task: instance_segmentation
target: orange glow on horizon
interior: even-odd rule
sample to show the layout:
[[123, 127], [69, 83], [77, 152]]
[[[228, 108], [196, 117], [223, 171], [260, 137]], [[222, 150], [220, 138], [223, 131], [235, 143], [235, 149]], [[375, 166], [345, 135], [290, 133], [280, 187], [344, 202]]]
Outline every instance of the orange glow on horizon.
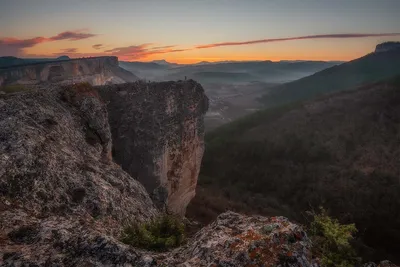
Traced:
[[360, 57], [365, 54], [361, 54], [359, 55], [348, 55], [344, 56], [342, 55], [332, 56], [332, 55], [324, 57], [325, 56], [304, 56], [300, 57], [288, 56], [284, 56], [280, 57], [275, 55], [270, 57], [266, 56], [254, 57], [238, 56], [215, 58], [205, 57], [193, 58], [165, 57], [160, 58], [158, 57], [142, 59], [125, 60], [130, 62], [134, 61], [149, 62], [156, 60], [165, 60], [171, 63], [184, 64], [193, 64], [203, 62], [210, 62], [233, 61], [267, 61], [296, 60], [301, 60], [324, 61], [349, 61]]

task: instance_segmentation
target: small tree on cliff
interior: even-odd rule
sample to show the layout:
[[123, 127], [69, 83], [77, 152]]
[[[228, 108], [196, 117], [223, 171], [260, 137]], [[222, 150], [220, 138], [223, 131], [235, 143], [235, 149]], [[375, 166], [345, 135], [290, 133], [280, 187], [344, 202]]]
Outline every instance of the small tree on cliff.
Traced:
[[354, 224], [340, 224], [337, 219], [332, 219], [323, 208], [319, 208], [321, 212], [317, 213], [313, 211], [308, 213], [312, 218], [308, 231], [308, 232], [313, 243], [313, 248], [312, 250], [314, 255], [322, 260], [322, 266], [333, 267], [351, 267], [356, 265], [360, 261], [350, 243], [353, 238], [353, 234], [357, 232], [357, 230]]

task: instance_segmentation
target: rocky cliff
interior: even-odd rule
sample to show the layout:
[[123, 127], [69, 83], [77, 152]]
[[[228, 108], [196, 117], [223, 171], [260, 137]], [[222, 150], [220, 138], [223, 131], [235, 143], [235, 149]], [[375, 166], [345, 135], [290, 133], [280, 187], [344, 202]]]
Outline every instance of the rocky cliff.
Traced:
[[386, 42], [384, 43], [379, 44], [376, 46], [375, 53], [377, 53], [391, 51], [395, 50], [400, 52], [400, 42]]
[[150, 194], [155, 204], [161, 209], [177, 214], [184, 215], [186, 207], [195, 194], [197, 179], [204, 150], [204, 115], [208, 108], [208, 100], [201, 85], [189, 79], [189, 81], [150, 83], [140, 82], [133, 84], [126, 84], [99, 88], [102, 98], [107, 101], [113, 142], [113, 153], [115, 161], [121, 165], [123, 169], [142, 183]]
[[[282, 217], [243, 216], [229, 211], [220, 215], [215, 222], [201, 230], [183, 246], [169, 252], [157, 253], [131, 247], [120, 242], [121, 229], [128, 224], [147, 221], [160, 215], [144, 187], [135, 179], [113, 162], [112, 154], [124, 153], [129, 159], [125, 168], [146, 174], [151, 179], [157, 172], [160, 176], [153, 182], [162, 186], [167, 194], [167, 205], [181, 201], [185, 204], [187, 194], [191, 195], [200, 157], [198, 153], [202, 152], [202, 116], [208, 104], [200, 85], [192, 81], [153, 84], [134, 83], [120, 86], [94, 88], [84, 84], [77, 84], [59, 88], [0, 95], [0, 266], [156, 266], [230, 266], [234, 267], [249, 266], [319, 266], [318, 259], [313, 259], [310, 250], [312, 245], [303, 229]], [[144, 172], [134, 163], [130, 154], [121, 150], [124, 141], [126, 150], [138, 149], [148, 157], [154, 157], [153, 165], [149, 160], [143, 161]], [[136, 126], [140, 131], [122, 127], [121, 134], [117, 130], [117, 116], [125, 116], [116, 106], [121, 99], [120, 110], [131, 105], [139, 105], [134, 109], [127, 109], [127, 116], [118, 120]], [[191, 184], [190, 190], [185, 191], [183, 185]], [[174, 199], [176, 192], [184, 194]]]
[[114, 84], [119, 83], [132, 82], [138, 79], [135, 75], [119, 67], [117, 57], [98, 57], [96, 58], [87, 58], [38, 63], [10, 67], [0, 68], [0, 86], [11, 84], [23, 84], [27, 85], [49, 83], [66, 84], [71, 83], [88, 82], [93, 85], [102, 85], [110, 83]]

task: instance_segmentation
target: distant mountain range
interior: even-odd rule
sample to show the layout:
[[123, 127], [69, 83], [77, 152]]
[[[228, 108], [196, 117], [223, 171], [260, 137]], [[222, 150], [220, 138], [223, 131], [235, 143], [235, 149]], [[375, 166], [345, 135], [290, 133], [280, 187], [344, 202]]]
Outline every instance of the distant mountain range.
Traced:
[[[400, 74], [400, 49], [387, 49], [388, 46], [384, 46], [378, 45], [378, 51], [348, 62], [325, 69], [307, 77], [278, 86], [271, 92], [263, 97], [262, 101], [268, 107], [279, 106], [283, 104], [287, 104], [293, 102], [306, 100], [320, 95], [354, 88], [360, 85], [375, 82], [389, 78], [396, 75]], [[397, 47], [391, 43], [390, 47]]]
[[[138, 61], [130, 62], [120, 61], [120, 66], [125, 69], [131, 72], [140, 78], [146, 80], [160, 81], [173, 80], [194, 79], [202, 83], [215, 83], [228, 84], [256, 82], [277, 83], [282, 83], [292, 81], [312, 74], [319, 71], [341, 63], [336, 61], [331, 62], [319, 61], [281, 61], [277, 62], [267, 61], [243, 61], [201, 62], [194, 64], [182, 64], [172, 63], [165, 60], [155, 60], [151, 62], [142, 62]], [[0, 68], [5, 68], [26, 65], [49, 62], [69, 60], [69, 56], [63, 56], [56, 58], [28, 58], [6, 57], [0, 57]]]
[[201, 62], [196, 64], [186, 65], [181, 65], [168, 62], [164, 61], [142, 62], [120, 62], [120, 66], [133, 73], [142, 79], [159, 81], [170, 80], [182, 80], [186, 78], [194, 79], [202, 83], [246, 83], [255, 81], [273, 83], [281, 83], [295, 80], [312, 74], [319, 71], [341, 63], [342, 62], [308, 61], [297, 61], [293, 62], [289, 61], [274, 62], [270, 61], [245, 61], [213, 62]]
[[46, 62], [59, 61], [67, 60], [71, 59], [67, 56], [61, 56], [57, 58], [19, 58], [10, 56], [6, 56], [4, 57], [0, 57], [0, 68], [12, 67], [13, 66], [26, 65], [34, 63], [42, 63]]

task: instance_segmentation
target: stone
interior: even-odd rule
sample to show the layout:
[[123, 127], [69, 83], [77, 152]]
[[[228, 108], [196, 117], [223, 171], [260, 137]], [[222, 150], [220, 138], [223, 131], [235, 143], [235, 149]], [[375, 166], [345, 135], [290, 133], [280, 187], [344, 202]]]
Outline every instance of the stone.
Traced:
[[[45, 217], [51, 215], [87, 214], [107, 223], [110, 231], [119, 231], [123, 224], [149, 220], [158, 214], [144, 187], [113, 162], [111, 156], [112, 139], [108, 121], [108, 115], [106, 107], [95, 91], [90, 87], [82, 87], [72, 86], [55, 89], [32, 91], [7, 95], [0, 99], [0, 198], [2, 205], [1, 212], [11, 211], [17, 208], [35, 217]], [[13, 231], [16, 226], [10, 217], [2, 226]], [[89, 140], [88, 133], [96, 140]]]
[[[319, 266], [318, 261], [313, 259], [311, 253], [311, 242], [302, 228], [283, 217], [244, 216], [233, 212], [226, 212], [218, 216], [216, 221], [200, 230], [186, 245], [171, 252], [164, 261], [169, 266], [254, 266], [300, 266], [304, 267], [309, 266]], [[264, 230], [264, 228], [271, 229], [267, 234]]]
[[[35, 225], [34, 239], [27, 244], [9, 242], [5, 245], [0, 242], [0, 265], [9, 267], [14, 266], [135, 266], [148, 267], [152, 266], [175, 267], [228, 266], [234, 267], [253, 266], [270, 266], [315, 267], [319, 266], [318, 260], [311, 258], [311, 243], [301, 227], [290, 222], [285, 217], [277, 217], [245, 216], [231, 212], [227, 212], [220, 215], [215, 222], [202, 229], [183, 246], [168, 252], [160, 253], [151, 252], [127, 246], [119, 242], [117, 238], [107, 234], [103, 226], [89, 217], [82, 215], [78, 218], [73, 216], [51, 216], [44, 219], [34, 219], [30, 216], [17, 211], [21, 219], [28, 225]], [[273, 230], [268, 234], [264, 234], [262, 228], [270, 224], [274, 224]], [[13, 215], [10, 213], [5, 213], [6, 217]]]
[[201, 85], [192, 80], [183, 81], [154, 83], [141, 82], [99, 87], [100, 95], [107, 103], [113, 142], [113, 158], [124, 170], [137, 179], [145, 186], [155, 204], [160, 210], [181, 215], [185, 214], [186, 207], [194, 196], [204, 148], [204, 116], [208, 108], [208, 100]]

